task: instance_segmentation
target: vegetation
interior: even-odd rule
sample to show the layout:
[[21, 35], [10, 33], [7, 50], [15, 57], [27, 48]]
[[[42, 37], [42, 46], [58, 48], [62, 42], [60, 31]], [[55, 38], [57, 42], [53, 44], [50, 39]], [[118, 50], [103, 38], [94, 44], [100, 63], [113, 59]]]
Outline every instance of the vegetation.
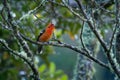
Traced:
[[[120, 24], [119, 18], [120, 18], [120, 0], [1, 0], [0, 3], [0, 71], [0, 79], [3, 80], [120, 80], [120, 69], [119, 65], [120, 61], [119, 54], [120, 56], [120, 32], [119, 28]], [[54, 24], [56, 29], [52, 38], [49, 42], [36, 42], [37, 38], [41, 31], [46, 28], [46, 26], [51, 22]], [[38, 45], [42, 45], [44, 46], [42, 54], [37, 54]]]

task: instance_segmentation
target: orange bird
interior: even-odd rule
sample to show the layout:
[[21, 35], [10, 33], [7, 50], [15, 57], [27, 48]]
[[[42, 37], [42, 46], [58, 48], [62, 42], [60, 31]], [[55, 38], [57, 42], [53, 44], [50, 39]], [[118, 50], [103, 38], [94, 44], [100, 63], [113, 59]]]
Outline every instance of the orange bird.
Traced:
[[[50, 23], [49, 23], [46, 28], [46, 29], [42, 31], [39, 35], [37, 39], [37, 41], [42, 42], [46, 42], [50, 40], [55, 29], [55, 28], [54, 24]], [[43, 47], [44, 46], [40, 45], [38, 47], [38, 53], [41, 53]]]

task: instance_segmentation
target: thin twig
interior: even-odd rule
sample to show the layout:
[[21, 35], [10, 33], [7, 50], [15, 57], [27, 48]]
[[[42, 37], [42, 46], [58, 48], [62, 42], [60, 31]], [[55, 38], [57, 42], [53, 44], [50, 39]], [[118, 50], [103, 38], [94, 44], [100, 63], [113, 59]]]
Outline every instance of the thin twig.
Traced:
[[68, 8], [75, 16], [79, 17], [82, 21], [86, 22], [88, 20], [86, 19], [81, 16], [76, 12], [68, 5], [67, 6], [66, 2], [62, 1], [66, 8]]
[[93, 32], [101, 44], [105, 51], [105, 53], [108, 49], [104, 41], [100, 36], [100, 35], [97, 31], [95, 27], [94, 29], [94, 27], [89, 19], [82, 6], [82, 3], [78, 0], [75, 1], [78, 3], [79, 8], [80, 8], [82, 13], [85, 18], [86, 20], [87, 18], [87, 22], [90, 28]]
[[116, 25], [113, 31], [112, 37], [111, 37], [109, 46], [109, 50], [110, 52], [113, 45], [113, 41], [115, 36], [115, 34], [117, 30], [117, 26]]
[[[97, 9], [101, 9], [102, 10], [108, 14], [113, 14], [115, 13], [111, 11], [104, 8], [104, 6], [102, 6], [95, 1], [96, 0], [91, 0], [91, 1], [94, 5], [95, 7], [96, 5]], [[109, 3], [109, 2], [108, 1], [108, 3]]]
[[31, 10], [22, 16], [19, 20], [20, 21], [26, 17], [26, 16], [31, 14], [37, 12], [40, 8], [45, 2], [47, 0], [42, 0], [40, 4], [35, 8], [32, 10]]
[[83, 41], [82, 35], [83, 35], [84, 22], [82, 24], [80, 35], [80, 40], [84, 50], [89, 54], [90, 52], [85, 45]]

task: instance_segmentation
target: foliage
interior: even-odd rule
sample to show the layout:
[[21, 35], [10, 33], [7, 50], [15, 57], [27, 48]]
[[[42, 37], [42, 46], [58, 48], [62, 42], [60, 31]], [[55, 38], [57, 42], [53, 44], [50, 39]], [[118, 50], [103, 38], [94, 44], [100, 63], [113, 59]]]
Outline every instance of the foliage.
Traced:
[[43, 64], [38, 68], [38, 72], [39, 71], [41, 75], [40, 74], [41, 79], [48, 80], [68, 80], [68, 76], [65, 74], [64, 73], [62, 70], [56, 70], [56, 67], [54, 63], [52, 62], [51, 61], [49, 68], [47, 68], [46, 64]]
[[[45, 29], [46, 25], [51, 22], [55, 24], [56, 30], [55, 30], [53, 38], [54, 38], [61, 41], [56, 41], [53, 39], [50, 40], [50, 42], [55, 43], [58, 47], [62, 46], [63, 47], [60, 51], [59, 48], [54, 48], [53, 45], [48, 46], [44, 46], [43, 53], [41, 54], [36, 54], [37, 49], [38, 47], [39, 46], [22, 38], [24, 43], [25, 42], [28, 46], [28, 50], [32, 51], [33, 57], [33, 61], [31, 61], [31, 62], [38, 72], [41, 80], [67, 80], [72, 78], [70, 73], [73, 73], [73, 70], [67, 71], [66, 68], [73, 69], [73, 64], [77, 63], [76, 72], [80, 72], [81, 71], [83, 72], [86, 71], [86, 72], [82, 77], [86, 75], [91, 78], [89, 79], [84, 79], [87, 80], [94, 80], [95, 73], [94, 69], [95, 69], [98, 76], [98, 80], [100, 75], [98, 74], [102, 74], [102, 69], [101, 72], [97, 72], [97, 71], [101, 70], [99, 68], [93, 65], [93, 61], [97, 63], [98, 64], [103, 63], [102, 67], [109, 70], [109, 71], [103, 69], [103, 73], [108, 72], [106, 73], [111, 74], [112, 70], [119, 78], [119, 76], [117, 73], [117, 68], [120, 67], [115, 65], [117, 65], [116, 58], [114, 55], [113, 43], [115, 43], [115, 41], [114, 36], [118, 29], [114, 30], [115, 25], [119, 24], [119, 18], [117, 24], [117, 16], [119, 12], [119, 10], [117, 14], [117, 10], [116, 7], [117, 3], [112, 0], [56, 0], [4, 0], [0, 2], [0, 12], [1, 10], [0, 17], [0, 40], [3, 39], [5, 40], [9, 47], [11, 49], [24, 57], [29, 61], [31, 58], [27, 57], [24, 47], [16, 35], [15, 32], [19, 32], [29, 39], [36, 42], [36, 40], [38, 36], [43, 29]], [[18, 78], [22, 80], [25, 79], [25, 80], [34, 78], [34, 75], [31, 69], [29, 64], [23, 59], [18, 56], [15, 55], [11, 52], [1, 43], [0, 46], [0, 79], [5, 80], [18, 80]], [[70, 44], [67, 48], [72, 49], [68, 51], [64, 49], [64, 43], [60, 43], [63, 42]], [[74, 61], [76, 57], [76, 56], [75, 52], [70, 51], [72, 50], [77, 52], [78, 52], [79, 56], [78, 60]], [[58, 62], [57, 59], [52, 59], [50, 58], [55, 58], [54, 55], [59, 55], [58, 60]], [[7, 19], [11, 24], [18, 25], [16, 26], [12, 26], [7, 23]], [[87, 62], [89, 62], [90, 60], [91, 64], [86, 66]], [[60, 61], [64, 63], [64, 65], [60, 65]], [[82, 3], [82, 9], [79, 2], [79, 1]], [[69, 63], [64, 62], [68, 59]], [[5, 3], [4, 1], [6, 1], [7, 5], [5, 7]], [[11, 14], [12, 18], [11, 20], [10, 16]], [[75, 76], [79, 76], [77, 73]], [[105, 64], [110, 64], [110, 66]], [[69, 54], [74, 54], [74, 57], [73, 55]], [[84, 70], [82, 71], [82, 70], [84, 67]], [[79, 64], [80, 66], [78, 69]], [[90, 66], [90, 68], [87, 67]], [[88, 71], [88, 76], [87, 74]]]

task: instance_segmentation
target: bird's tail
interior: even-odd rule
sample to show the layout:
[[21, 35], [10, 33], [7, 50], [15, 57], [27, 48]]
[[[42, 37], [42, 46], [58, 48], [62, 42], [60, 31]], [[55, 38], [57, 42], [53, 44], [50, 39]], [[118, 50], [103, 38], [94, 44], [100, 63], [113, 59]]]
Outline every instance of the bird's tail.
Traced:
[[38, 54], [41, 54], [42, 52], [42, 50], [43, 46], [41, 45], [39, 45], [38, 48]]

